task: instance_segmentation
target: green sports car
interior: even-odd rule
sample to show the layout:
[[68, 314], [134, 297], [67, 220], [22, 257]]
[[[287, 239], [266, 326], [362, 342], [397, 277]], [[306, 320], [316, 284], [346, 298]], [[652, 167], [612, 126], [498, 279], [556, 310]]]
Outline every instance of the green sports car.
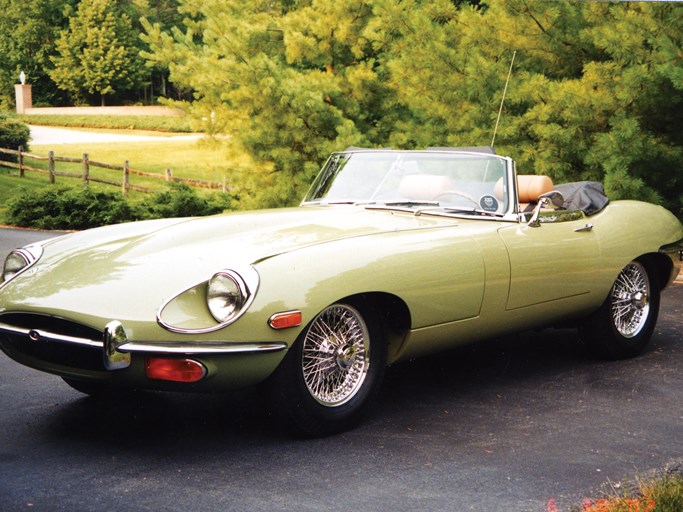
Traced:
[[422, 151], [351, 149], [331, 155], [299, 207], [199, 218], [167, 219], [117, 225], [80, 232], [14, 250], [5, 261], [0, 289], [0, 349], [22, 364], [61, 376], [66, 383], [87, 394], [105, 396], [133, 389], [220, 391], [263, 383], [276, 414], [301, 433], [323, 436], [355, 425], [378, 391], [387, 364], [506, 333], [554, 325], [577, 325], [582, 339], [599, 355], [613, 359], [636, 356], [653, 336], [661, 292], [677, 276], [683, 257], [683, 226], [662, 207], [635, 201], [609, 201], [600, 183], [588, 182], [555, 185], [548, 176], [517, 175], [514, 160], [494, 154], [489, 148], [434, 148]]

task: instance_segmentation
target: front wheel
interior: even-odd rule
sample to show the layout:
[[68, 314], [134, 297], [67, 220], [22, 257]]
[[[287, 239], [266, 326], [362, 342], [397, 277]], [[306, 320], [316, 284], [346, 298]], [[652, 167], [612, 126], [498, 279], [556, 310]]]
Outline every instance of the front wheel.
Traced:
[[655, 274], [651, 272], [640, 262], [636, 260], [624, 267], [613, 285], [607, 298], [599, 310], [586, 320], [580, 328], [580, 336], [598, 356], [609, 359], [620, 359], [632, 357], [640, 354], [651, 338], [658, 317], [660, 293], [659, 284]]
[[268, 383], [270, 396], [274, 412], [297, 432], [309, 436], [323, 436], [346, 430], [357, 423], [378, 391], [386, 364], [386, 343], [370, 306], [341, 303], [331, 305], [320, 312], [304, 330]]

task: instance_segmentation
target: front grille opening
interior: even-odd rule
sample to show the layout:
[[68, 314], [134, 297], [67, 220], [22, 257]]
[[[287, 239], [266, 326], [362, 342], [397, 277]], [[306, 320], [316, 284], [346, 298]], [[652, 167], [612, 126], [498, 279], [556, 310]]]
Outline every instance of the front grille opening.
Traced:
[[41, 330], [57, 334], [96, 340], [101, 340], [103, 337], [103, 332], [66, 319], [45, 315], [30, 313], [7, 313], [0, 316], [0, 323], [4, 323], [16, 327]]
[[[25, 335], [7, 334], [0, 334], [4, 339], [5, 348], [10, 352], [21, 353], [46, 363], [56, 364], [68, 368], [98, 371], [104, 371], [102, 351], [96, 348], [92, 347], [54, 342], [47, 342], [43, 340], [35, 341]], [[42, 330], [50, 333], [96, 340], [102, 340], [103, 334], [99, 331], [65, 319], [30, 313], [8, 313], [0, 316], [0, 322], [18, 328]]]

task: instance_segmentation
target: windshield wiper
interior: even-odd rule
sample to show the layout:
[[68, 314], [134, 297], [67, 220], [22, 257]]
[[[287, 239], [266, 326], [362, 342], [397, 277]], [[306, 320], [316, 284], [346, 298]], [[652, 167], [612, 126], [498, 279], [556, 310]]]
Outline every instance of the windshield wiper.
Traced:
[[403, 206], [407, 207], [414, 206], [431, 206], [438, 207], [440, 206], [439, 202], [435, 201], [426, 201], [404, 200], [395, 200], [397, 201], [382, 202], [378, 202], [379, 205], [392, 206]]
[[373, 204], [375, 203], [367, 203], [349, 200], [330, 201], [324, 200], [318, 200], [314, 201], [303, 203], [304, 206], [325, 206], [348, 205], [352, 205]]
[[498, 213], [475, 208], [459, 208], [445, 207], [444, 210], [447, 213], [456, 213], [473, 214], [498, 217], [503, 216], [503, 214]]

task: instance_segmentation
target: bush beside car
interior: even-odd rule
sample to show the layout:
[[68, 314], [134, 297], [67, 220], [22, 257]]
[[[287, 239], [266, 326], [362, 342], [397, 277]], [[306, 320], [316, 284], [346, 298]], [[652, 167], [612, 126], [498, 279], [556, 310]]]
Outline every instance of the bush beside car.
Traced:
[[[21, 147], [27, 150], [30, 137], [30, 128], [24, 123], [12, 118], [6, 114], [0, 112], [0, 148], [17, 150]], [[19, 159], [14, 155], [0, 154], [0, 160], [16, 162]]]
[[27, 191], [9, 201], [6, 217], [7, 222], [12, 225], [42, 229], [81, 230], [105, 225], [131, 221], [161, 218], [212, 215], [231, 208], [231, 197], [226, 194], [212, 194], [206, 197], [199, 197], [193, 189], [183, 184], [172, 184], [167, 191], [159, 192], [144, 200], [136, 202], [127, 200], [118, 193], [81, 189], [50, 188], [39, 192]]

